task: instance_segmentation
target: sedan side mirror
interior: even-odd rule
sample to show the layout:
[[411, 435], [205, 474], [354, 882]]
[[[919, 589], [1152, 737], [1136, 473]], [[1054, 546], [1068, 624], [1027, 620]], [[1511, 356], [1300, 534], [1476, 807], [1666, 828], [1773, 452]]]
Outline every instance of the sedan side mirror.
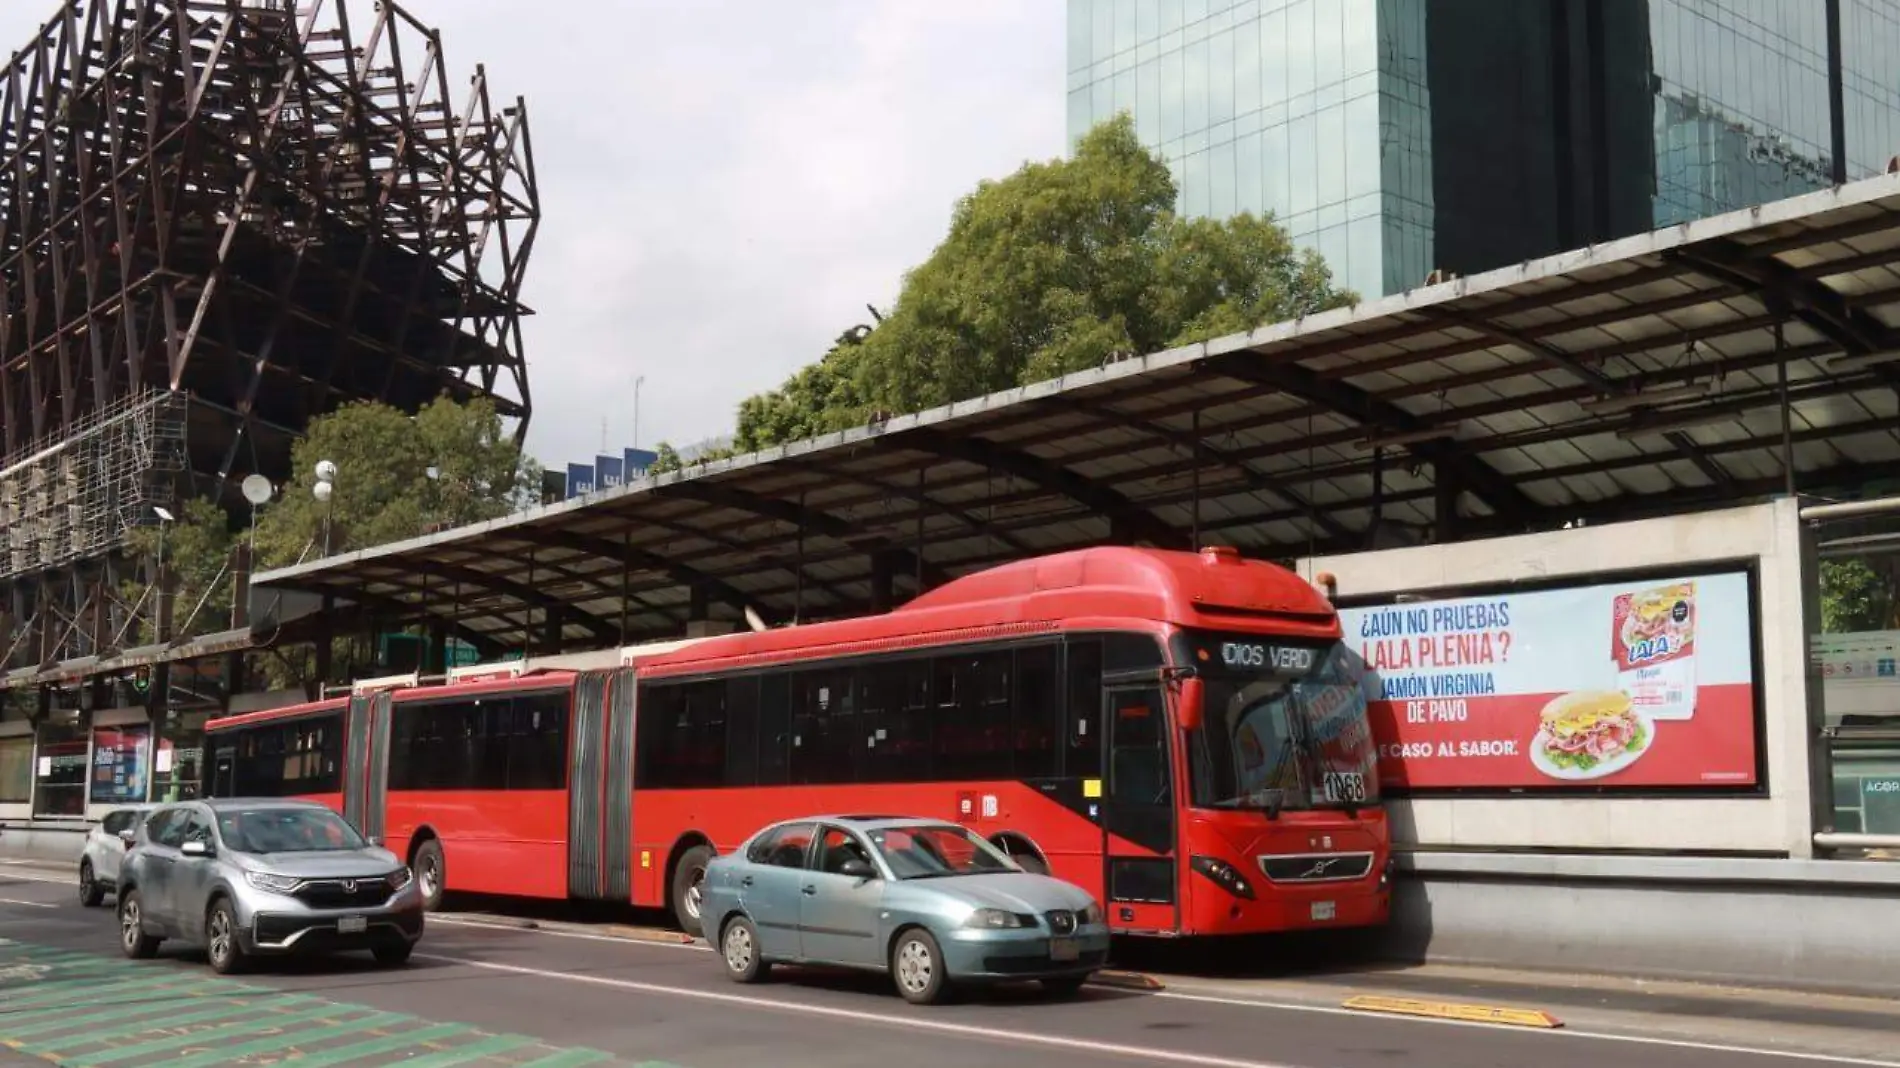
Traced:
[[118, 833], [118, 838], [126, 848], [130, 848], [136, 843], [136, 833], [132, 830], [125, 830]]
[[369, 835], [366, 840], [372, 847], [381, 848], [386, 844], [382, 835]]
[[189, 857], [208, 857], [212, 853], [209, 843], [200, 839], [192, 839], [182, 843], [180, 849], [183, 855]]
[[845, 860], [839, 865], [839, 873], [847, 877], [867, 880], [875, 877], [875, 869], [867, 862], [861, 859], [854, 858]]

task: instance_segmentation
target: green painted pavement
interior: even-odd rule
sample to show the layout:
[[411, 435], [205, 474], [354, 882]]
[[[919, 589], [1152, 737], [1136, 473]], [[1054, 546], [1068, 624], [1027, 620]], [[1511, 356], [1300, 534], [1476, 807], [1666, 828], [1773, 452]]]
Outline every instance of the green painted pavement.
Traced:
[[72, 1068], [133, 1068], [162, 1062], [167, 1068], [203, 1068], [285, 1053], [301, 1068], [329, 1068], [346, 1064], [400, 1064], [407, 1068], [681, 1068], [669, 1062], [621, 1059], [594, 1049], [566, 1049], [530, 1036], [491, 1033], [466, 1024], [433, 1022], [409, 1015], [226, 979], [195, 968], [80, 953], [0, 938], [0, 1048]]
[[[289, 1012], [269, 1011], [261, 1015], [250, 1014], [190, 1028], [165, 1028], [165, 1037], [124, 1045], [111, 1045], [104, 1049], [81, 1054], [68, 1051], [50, 1051], [40, 1055], [59, 1064], [91, 1068], [128, 1061], [138, 1062], [147, 1057], [211, 1043], [218, 1044], [217, 1059], [260, 1044], [256, 1042], [235, 1046], [224, 1045], [236, 1038], [263, 1035], [258, 1052], [268, 1052], [291, 1043], [294, 1036], [308, 1033], [289, 1028], [290, 1023], [323, 1023], [323, 1034], [339, 1030], [334, 1020], [362, 1011], [349, 1007], [320, 1003], [313, 1008]], [[400, 1021], [401, 1017], [391, 1014], [378, 1014], [379, 1018], [369, 1027]], [[341, 1033], [352, 1033], [358, 1029], [358, 1021], [341, 1026]], [[167, 1065], [178, 1065], [186, 1062], [167, 1056]]]
[[[9, 1042], [28, 1037], [46, 1038], [55, 1043], [66, 1041], [74, 1042], [136, 1036], [161, 1027], [168, 1028], [314, 1004], [315, 998], [289, 997], [274, 1002], [272, 1008], [260, 1008], [254, 999], [222, 997], [197, 997], [188, 999], [176, 999], [137, 1008], [73, 1017], [63, 1015], [39, 1024], [6, 1024], [2, 1033]], [[149, 1022], [131, 1023], [132, 1019]], [[207, 1002], [211, 1007], [198, 1008]]]
[[402, 1063], [405, 1068], [447, 1068], [474, 1063], [499, 1056], [532, 1044], [535, 1040], [519, 1036], [487, 1036], [449, 1050], [405, 1059]]

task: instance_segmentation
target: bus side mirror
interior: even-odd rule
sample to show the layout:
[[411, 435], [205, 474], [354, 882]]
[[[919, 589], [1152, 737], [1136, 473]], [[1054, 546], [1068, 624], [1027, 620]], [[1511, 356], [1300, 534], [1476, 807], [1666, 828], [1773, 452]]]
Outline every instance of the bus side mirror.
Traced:
[[1200, 729], [1203, 724], [1203, 713], [1204, 681], [1198, 678], [1188, 678], [1181, 681], [1178, 700], [1177, 719], [1182, 729], [1189, 731]]

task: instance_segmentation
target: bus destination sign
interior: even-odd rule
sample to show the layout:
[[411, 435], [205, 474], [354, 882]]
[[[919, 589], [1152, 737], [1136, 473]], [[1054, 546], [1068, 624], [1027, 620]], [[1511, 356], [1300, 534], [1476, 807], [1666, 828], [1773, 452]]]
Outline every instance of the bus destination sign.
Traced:
[[1317, 650], [1309, 647], [1275, 645], [1251, 641], [1223, 641], [1218, 644], [1218, 655], [1221, 665], [1231, 670], [1258, 671], [1303, 675], [1313, 670], [1317, 657]]

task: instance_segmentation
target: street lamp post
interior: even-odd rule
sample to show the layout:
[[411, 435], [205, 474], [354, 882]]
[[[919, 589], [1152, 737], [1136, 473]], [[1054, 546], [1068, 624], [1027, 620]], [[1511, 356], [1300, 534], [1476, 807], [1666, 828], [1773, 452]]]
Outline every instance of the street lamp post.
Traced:
[[324, 505], [323, 530], [323, 554], [326, 558], [331, 552], [331, 536], [333, 512], [334, 483], [337, 473], [337, 467], [333, 462], [326, 459], [319, 462], [315, 468], [316, 481], [312, 488], [313, 495], [318, 502]]

